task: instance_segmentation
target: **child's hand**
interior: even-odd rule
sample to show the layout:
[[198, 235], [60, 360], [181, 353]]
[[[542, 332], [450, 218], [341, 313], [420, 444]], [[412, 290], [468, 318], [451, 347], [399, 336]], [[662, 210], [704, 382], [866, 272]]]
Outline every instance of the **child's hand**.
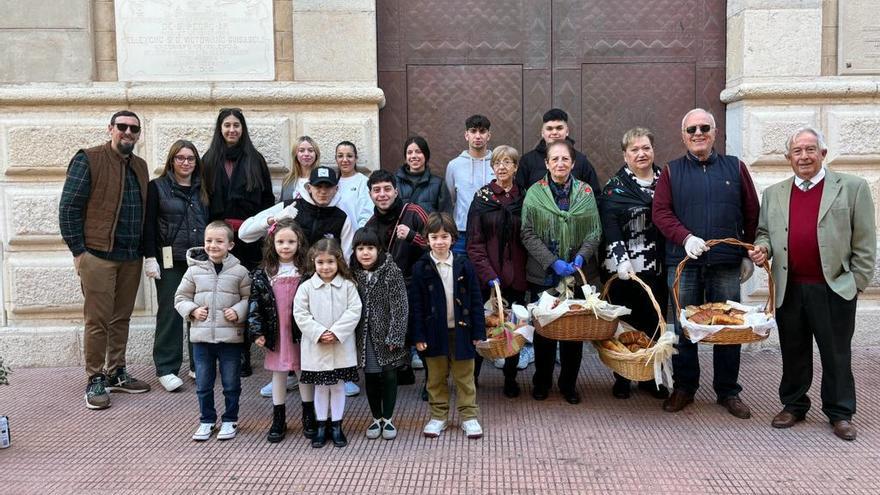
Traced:
[[388, 347], [389, 351], [393, 352], [399, 348], [399, 346], [393, 345], [388, 345]]
[[190, 315], [193, 320], [202, 321], [207, 320], [208, 314], [208, 308], [205, 306], [194, 309]]
[[264, 347], [265, 343], [265, 336], [260, 336], [254, 340], [254, 343], [259, 347]]
[[427, 349], [427, 345], [426, 342], [419, 342], [415, 344], [417, 351], [422, 352], [426, 350]]
[[481, 341], [479, 340], [472, 340], [472, 344], [475, 346]]
[[230, 322], [235, 322], [238, 320], [238, 316], [236, 312], [231, 308], [227, 308], [223, 310], [223, 311], [225, 319]]
[[327, 330], [320, 336], [319, 342], [328, 344], [333, 343], [337, 340], [336, 336], [331, 331]]

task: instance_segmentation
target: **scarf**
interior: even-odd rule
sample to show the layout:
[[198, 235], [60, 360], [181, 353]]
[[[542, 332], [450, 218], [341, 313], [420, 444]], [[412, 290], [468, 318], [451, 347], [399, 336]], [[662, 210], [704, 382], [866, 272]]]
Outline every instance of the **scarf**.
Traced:
[[240, 143], [233, 146], [226, 146], [224, 152], [224, 156], [225, 160], [230, 161], [237, 163], [243, 152], [243, 148]]
[[530, 187], [524, 201], [522, 209], [523, 224], [528, 222], [540, 238], [549, 244], [554, 242], [558, 247], [557, 256], [566, 259], [580, 248], [585, 239], [592, 238], [598, 240], [601, 236], [601, 224], [595, 197], [589, 185], [572, 178], [570, 199], [568, 212], [560, 210], [555, 200], [551, 187], [545, 178]]
[[635, 206], [651, 208], [653, 198], [653, 192], [660, 175], [660, 169], [653, 165], [653, 183], [647, 188], [643, 187], [637, 182], [634, 174], [627, 166], [623, 166], [608, 182], [603, 192], [601, 200], [604, 202], [614, 211]]
[[503, 260], [503, 253], [513, 231], [514, 220], [521, 216], [524, 198], [515, 185], [511, 191], [517, 190], [519, 196], [512, 202], [504, 206], [498, 199], [492, 188], [492, 183], [498, 183], [494, 180], [477, 191], [471, 204], [468, 214], [468, 223], [470, 224], [472, 218], [484, 216], [490, 214], [500, 213], [501, 217], [500, 228], [496, 230], [492, 230], [487, 222], [482, 223], [484, 239], [499, 236], [498, 251], [498, 261]]

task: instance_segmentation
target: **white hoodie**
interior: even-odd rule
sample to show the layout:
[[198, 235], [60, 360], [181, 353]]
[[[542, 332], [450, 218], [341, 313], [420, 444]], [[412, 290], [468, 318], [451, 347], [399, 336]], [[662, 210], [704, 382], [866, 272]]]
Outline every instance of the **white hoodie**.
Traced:
[[494, 172], [491, 167], [492, 150], [488, 150], [485, 156], [481, 159], [473, 158], [466, 149], [457, 157], [448, 163], [445, 178], [447, 187], [454, 201], [454, 218], [459, 231], [465, 231], [467, 227], [467, 214], [476, 192], [495, 178]]

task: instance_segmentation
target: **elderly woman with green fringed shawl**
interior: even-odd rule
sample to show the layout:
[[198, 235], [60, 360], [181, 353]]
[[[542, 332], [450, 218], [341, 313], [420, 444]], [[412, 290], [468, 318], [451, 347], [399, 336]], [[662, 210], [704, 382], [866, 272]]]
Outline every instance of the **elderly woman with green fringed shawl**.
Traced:
[[[588, 270], [590, 279], [597, 277], [597, 269], [593, 260], [601, 238], [601, 222], [594, 192], [590, 185], [571, 176], [575, 153], [573, 147], [567, 141], [556, 141], [548, 146], [546, 162], [548, 175], [528, 189], [522, 209], [522, 241], [528, 253], [526, 269], [531, 300], [535, 301], [543, 291], [553, 288], [565, 277], [572, 275], [589, 259]], [[537, 401], [546, 399], [552, 384], [557, 342], [536, 333], [534, 339], [536, 369], [533, 380], [533, 396]], [[561, 369], [558, 386], [567, 403], [576, 404], [581, 401], [576, 385], [583, 347], [583, 342], [559, 341]], [[578, 276], [577, 285], [584, 283]]]

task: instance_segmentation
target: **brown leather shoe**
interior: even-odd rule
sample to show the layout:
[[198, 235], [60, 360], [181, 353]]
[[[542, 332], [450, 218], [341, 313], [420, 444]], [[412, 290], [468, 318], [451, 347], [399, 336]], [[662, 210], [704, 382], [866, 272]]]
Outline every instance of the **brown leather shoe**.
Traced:
[[833, 430], [834, 434], [838, 437], [844, 440], [848, 441], [852, 441], [856, 439], [856, 430], [850, 421], [846, 420], [840, 420], [832, 422]]
[[680, 411], [690, 404], [692, 404], [694, 400], [694, 395], [680, 390], [675, 389], [669, 398], [664, 401], [662, 407], [665, 412], [676, 412]]
[[787, 410], [783, 410], [772, 419], [771, 424], [772, 428], [782, 429], [789, 428], [795, 425], [796, 423], [804, 420], [804, 416], [795, 414]]
[[725, 407], [730, 414], [741, 419], [747, 419], [751, 417], [750, 408], [737, 396], [729, 397], [717, 402]]

